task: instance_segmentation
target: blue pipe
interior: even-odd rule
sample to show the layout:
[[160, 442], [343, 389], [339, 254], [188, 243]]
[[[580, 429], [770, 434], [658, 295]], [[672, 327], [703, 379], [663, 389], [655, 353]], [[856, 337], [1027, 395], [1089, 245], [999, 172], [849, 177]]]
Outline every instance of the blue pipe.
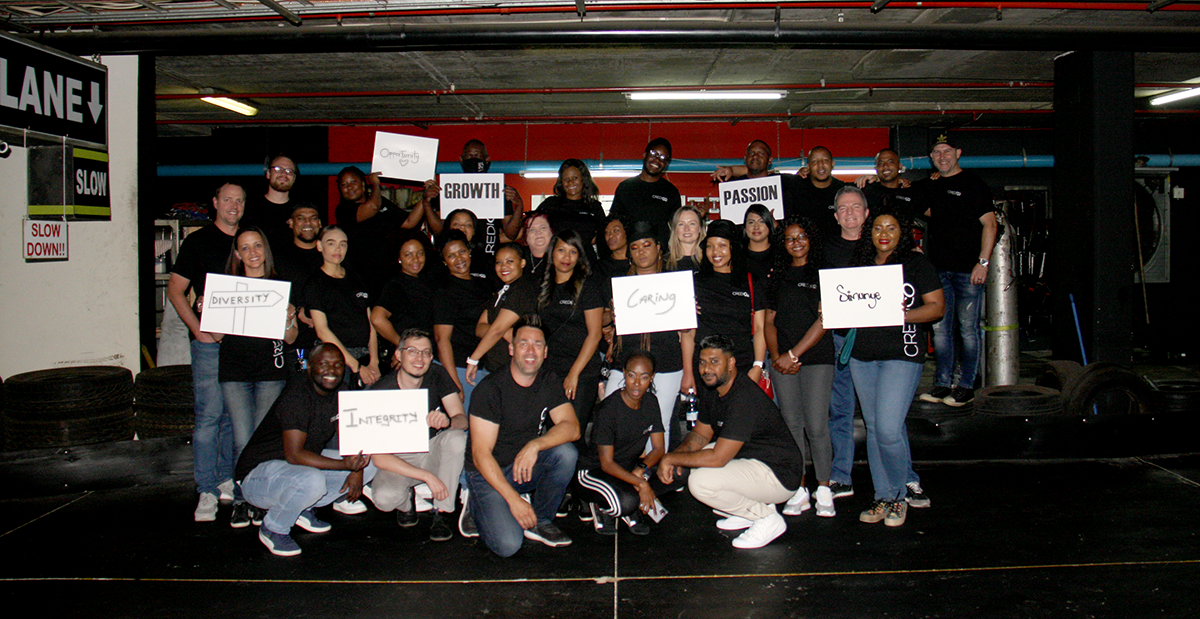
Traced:
[[[264, 175], [262, 164], [204, 164], [200, 165], [158, 165], [157, 170], [158, 177], [255, 177]], [[963, 168], [981, 169], [1053, 168], [1055, 158], [1051, 155], [1038, 155], [1020, 156], [988, 156], [964, 157], [959, 160]], [[493, 161], [490, 172], [518, 175], [521, 171], [557, 172], [561, 161]], [[671, 172], [711, 172], [719, 165], [743, 164], [742, 159], [711, 159], [695, 160], [677, 159], [671, 162]], [[1150, 167], [1200, 167], [1200, 154], [1147, 155]], [[335, 176], [344, 166], [355, 165], [365, 172], [370, 169], [370, 163], [307, 163], [301, 165], [301, 173], [307, 176]], [[642, 160], [584, 160], [591, 170], [608, 169], [634, 171], [641, 170]], [[839, 158], [835, 170], [852, 168], [869, 169], [875, 165], [872, 157]], [[906, 169], [931, 169], [928, 157], [908, 157], [901, 160]], [[439, 162], [436, 167], [437, 174], [461, 172], [457, 162]], [[803, 159], [775, 159], [774, 167], [785, 168], [802, 165]]]

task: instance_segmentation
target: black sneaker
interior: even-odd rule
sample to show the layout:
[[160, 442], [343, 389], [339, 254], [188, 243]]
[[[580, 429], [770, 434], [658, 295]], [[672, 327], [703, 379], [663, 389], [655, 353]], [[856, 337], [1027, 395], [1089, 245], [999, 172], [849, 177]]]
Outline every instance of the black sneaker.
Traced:
[[944, 399], [950, 395], [952, 391], [950, 387], [942, 386], [935, 386], [931, 391], [920, 395], [919, 398], [922, 401], [934, 403], [939, 403], [944, 402]]
[[244, 502], [236, 502], [233, 506], [230, 523], [231, 528], [245, 528], [250, 526], [251, 522], [250, 511], [251, 507], [248, 503]]
[[854, 493], [852, 484], [844, 484], [837, 482], [831, 482], [829, 485], [830, 490], [834, 499], [853, 496]]
[[453, 536], [452, 531], [445, 521], [442, 515], [438, 510], [434, 509], [432, 513], [432, 521], [430, 529], [430, 540], [436, 542], [449, 541]]
[[556, 514], [556, 518], [563, 518], [568, 516], [570, 511], [574, 507], [572, 495], [569, 492], [564, 495], [562, 502], [558, 508]]
[[266, 514], [266, 510], [251, 505], [249, 511], [252, 526], [261, 526], [264, 518]]
[[406, 511], [396, 510], [396, 519], [398, 526], [405, 528], [409, 528], [418, 524], [418, 514], [414, 511]]
[[943, 401], [946, 405], [954, 407], [961, 407], [971, 402], [974, 398], [974, 390], [960, 386], [953, 387], [950, 393]]
[[617, 523], [615, 518], [601, 510], [596, 504], [590, 503], [587, 508], [592, 517], [593, 526], [598, 534], [605, 535], [617, 535]]
[[908, 482], [906, 485], [906, 495], [905, 500], [911, 507], [918, 508], [927, 508], [931, 506], [931, 501], [924, 492], [919, 482]]
[[629, 528], [630, 532], [636, 535], [648, 535], [650, 532], [650, 527], [639, 514], [633, 514], [635, 515], [626, 516], [622, 518]]
[[563, 547], [571, 544], [572, 540], [552, 523], [548, 522], [544, 523], [539, 523], [532, 528], [524, 530], [524, 536], [529, 539], [540, 542], [550, 547]]

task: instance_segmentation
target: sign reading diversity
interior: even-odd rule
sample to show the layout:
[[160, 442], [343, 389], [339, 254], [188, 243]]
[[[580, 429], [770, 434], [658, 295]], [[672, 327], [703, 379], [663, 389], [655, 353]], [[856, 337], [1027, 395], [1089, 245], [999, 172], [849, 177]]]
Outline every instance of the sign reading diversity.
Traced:
[[380, 173], [382, 177], [420, 182], [434, 178], [437, 158], [438, 140], [385, 132], [376, 132], [371, 171]]
[[465, 209], [471, 211], [480, 219], [500, 219], [504, 217], [505, 186], [503, 173], [477, 173], [475, 174], [442, 174], [439, 179], [441, 212], [445, 214], [455, 209]]
[[287, 310], [291, 284], [284, 281], [233, 276], [210, 273], [206, 276], [205, 291], [201, 312], [201, 330], [206, 332], [272, 339], [283, 339], [286, 330]]
[[342, 391], [338, 393], [340, 455], [411, 453], [428, 452], [429, 435], [427, 421], [428, 394], [426, 389], [390, 390]]
[[782, 195], [781, 178], [777, 175], [772, 175], [767, 177], [724, 182], [719, 184], [721, 217], [736, 223], [742, 223], [747, 209], [754, 204], [762, 204], [771, 212], [774, 219], [781, 220], [784, 216], [784, 205]]
[[904, 292], [903, 267], [899, 264], [850, 268], [824, 269], [819, 271], [823, 320], [825, 329], [894, 326], [904, 325]]
[[612, 286], [616, 333], [622, 335], [689, 329], [693, 329], [697, 326], [696, 305], [692, 271], [687, 270], [675, 272], [612, 278]]

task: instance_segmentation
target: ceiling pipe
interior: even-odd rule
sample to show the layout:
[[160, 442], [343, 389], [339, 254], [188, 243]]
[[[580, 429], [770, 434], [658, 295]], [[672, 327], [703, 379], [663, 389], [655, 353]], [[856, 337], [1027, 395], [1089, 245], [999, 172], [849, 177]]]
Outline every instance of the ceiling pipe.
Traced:
[[257, 0], [262, 4], [279, 14], [283, 19], [294, 26], [302, 26], [302, 21], [301, 17], [284, 7], [274, 0]]
[[77, 55], [110, 54], [204, 55], [231, 54], [433, 50], [437, 51], [547, 47], [603, 48], [622, 45], [671, 46], [799, 46], [811, 49], [884, 49], [911, 48], [1048, 51], [1096, 49], [1140, 51], [1196, 51], [1196, 29], [1192, 27], [1115, 27], [999, 26], [991, 24], [828, 23], [755, 24], [733, 23], [662, 23], [642, 21], [594, 21], [548, 24], [417, 24], [352, 28], [254, 28], [124, 32], [98, 32], [51, 34], [31, 38], [36, 41]]
[[[157, 165], [157, 176], [162, 177], [255, 177], [262, 175], [262, 164]], [[1054, 155], [966, 156], [959, 160], [963, 169], [995, 169], [1050, 168], [1054, 166]], [[493, 161], [489, 172], [519, 175], [522, 171], [558, 171], [561, 161]], [[718, 166], [739, 165], [744, 162], [739, 159], [703, 159], [699, 160], [674, 160], [671, 165], [670, 173], [711, 173]], [[1148, 167], [1200, 167], [1200, 154], [1156, 154], [1144, 156], [1149, 157]], [[348, 163], [308, 163], [300, 162], [306, 176], [334, 176], [347, 165], [355, 165], [364, 170], [370, 170], [370, 162]], [[641, 170], [642, 160], [612, 160], [604, 161], [589, 159], [584, 161], [591, 170]], [[869, 157], [838, 157], [836, 162], [841, 169], [874, 168], [874, 159]], [[906, 170], [931, 169], [928, 157], [903, 157], [900, 162]], [[460, 162], [438, 162], [435, 173], [461, 173]], [[788, 168], [787, 163], [800, 164], [801, 159], [785, 159], [775, 161], [777, 168]], [[840, 172], [835, 168], [834, 176]]]

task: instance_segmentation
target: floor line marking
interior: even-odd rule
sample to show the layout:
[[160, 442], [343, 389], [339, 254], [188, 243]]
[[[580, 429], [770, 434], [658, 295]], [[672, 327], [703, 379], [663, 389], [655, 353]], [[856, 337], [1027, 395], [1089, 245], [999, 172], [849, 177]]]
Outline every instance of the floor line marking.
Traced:
[[[909, 575], [1082, 568], [1166, 566], [1164, 565], [1200, 565], [1200, 559], [1176, 559], [1178, 560], [1124, 561], [1008, 566], [987, 566], [901, 570], [813, 572], [734, 574], [637, 576], [621, 577], [618, 581], [686, 580], [750, 578], [778, 578], [856, 576]], [[106, 582], [248, 584], [341, 584], [360, 585], [381, 584], [386, 585], [509, 584], [592, 582], [598, 584], [608, 584], [611, 580], [607, 577], [450, 580], [330, 580], [308, 579], [282, 580], [263, 579], [145, 578], [121, 577], [17, 577], [13, 578], [0, 578], [0, 582], [40, 582], [47, 581], [70, 582]]]
[[1175, 471], [1153, 462], [1144, 459], [1138, 456], [1135, 460], [1159, 469], [1168, 473], [1178, 478], [1186, 483], [1195, 487], [1200, 487], [1200, 483], [1185, 476]]
[[[619, 571], [619, 536], [614, 534], [613, 539], [614, 556], [613, 575], [613, 615], [614, 619], [619, 619], [618, 605], [619, 595], [619, 584], [620, 580]], [[614, 529], [619, 530], [620, 519], [618, 518]]]
[[33, 519], [18, 526], [10, 530], [0, 534], [0, 539], [36, 522], [41, 519], [46, 517], [75, 503], [91, 495], [94, 491], [89, 490], [82, 495], [49, 511], [42, 514]]

